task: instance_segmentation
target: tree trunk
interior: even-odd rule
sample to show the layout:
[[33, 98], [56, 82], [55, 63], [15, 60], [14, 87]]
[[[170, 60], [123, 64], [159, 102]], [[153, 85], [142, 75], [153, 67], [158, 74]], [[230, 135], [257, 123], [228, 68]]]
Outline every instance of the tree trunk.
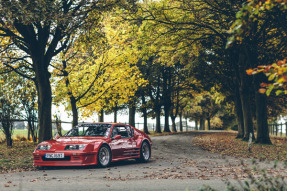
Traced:
[[177, 118], [173, 116], [172, 118], [171, 116], [172, 124], [172, 130], [173, 132], [177, 132], [175, 120]]
[[256, 143], [265, 144], [272, 144], [269, 136], [269, 132], [267, 118], [267, 102], [266, 104], [267, 98], [265, 94], [261, 94], [258, 92], [257, 91], [255, 96], [256, 100], [256, 113], [257, 131], [257, 136]]
[[256, 143], [265, 144], [272, 144], [272, 143], [269, 136], [269, 132], [267, 118], [267, 98], [266, 94], [262, 94], [258, 92], [258, 88], [260, 87], [260, 83], [265, 81], [266, 79], [266, 77], [262, 74], [257, 74], [254, 79], [255, 79], [254, 87], [256, 91], [255, 94], [256, 113], [256, 117], [257, 133]]
[[182, 114], [181, 113], [179, 114], [180, 118], [180, 131], [183, 132], [183, 127]]
[[242, 106], [243, 117], [244, 121], [244, 133], [243, 140], [248, 141], [249, 139], [250, 133], [252, 134], [252, 138], [254, 138], [254, 134], [252, 116], [251, 106], [250, 97], [251, 92], [250, 89], [250, 84], [252, 83], [251, 79], [246, 73], [246, 68], [248, 68], [250, 63], [250, 59], [248, 57], [249, 51], [248, 53], [247, 47], [241, 47], [239, 57], [238, 63], [239, 67], [238, 68], [240, 81], [239, 79], [240, 84], [239, 89], [240, 98]]
[[169, 116], [170, 106], [166, 103], [164, 106], [164, 111], [165, 119], [164, 128], [164, 132], [171, 132], [169, 126]]
[[208, 130], [211, 130], [210, 117], [207, 118], [208, 126]]
[[66, 61], [62, 61], [63, 66], [63, 70], [62, 71], [65, 78], [65, 83], [67, 90], [68, 88], [68, 93], [67, 93], [70, 99], [70, 101], [72, 112], [73, 119], [72, 124], [72, 128], [78, 125], [78, 109], [76, 103], [77, 105], [77, 101], [72, 92], [70, 86], [70, 82], [68, 77], [69, 73], [66, 70], [67, 66], [67, 62]]
[[117, 123], [117, 114], [118, 108], [116, 104], [116, 107], [114, 109], [114, 122]]
[[155, 109], [156, 117], [156, 127], [155, 132], [157, 133], [161, 133], [161, 126], [160, 122], [161, 124], [160, 120], [161, 112], [160, 107], [159, 109]]
[[[51, 115], [52, 99], [52, 95], [50, 83], [49, 79], [51, 75], [50, 74], [47, 68], [42, 67], [40, 68], [36, 68], [39, 69], [35, 72], [36, 74], [36, 85], [38, 93], [38, 115], [39, 135], [39, 142], [52, 139], [52, 122]], [[43, 64], [44, 64], [44, 62], [42, 63], [38, 63], [37, 65], [39, 66]]]
[[[30, 128], [32, 137], [34, 143], [38, 142], [37, 141], [37, 131], [35, 125], [35, 123], [33, 117], [34, 115], [33, 114], [30, 116], [33, 116], [28, 118], [32, 118], [30, 120], [30, 125], [29, 125], [31, 129]], [[29, 124], [29, 119], [28, 122]]]
[[11, 135], [7, 137], [6, 138], [6, 143], [8, 147], [12, 147], [13, 145], [13, 141], [11, 137]]
[[147, 118], [148, 114], [147, 115], [146, 100], [144, 94], [142, 96], [142, 106], [141, 110], [143, 113], [144, 122], [144, 126], [143, 127], [144, 133], [149, 134], [150, 134], [148, 130]]
[[205, 118], [201, 117], [203, 118], [200, 118], [200, 130], [205, 130]]
[[70, 98], [70, 103], [71, 105], [73, 118], [72, 127], [74, 127], [78, 125], [78, 109], [76, 105], [76, 100], [75, 98], [71, 93]]
[[133, 126], [134, 128], [135, 126], [135, 120], [136, 108], [134, 104], [132, 104], [131, 106], [130, 104], [129, 113], [129, 125]]
[[98, 115], [99, 122], [104, 122], [104, 110], [101, 110]]
[[198, 119], [195, 119], [195, 130], [199, 130], [198, 127]]
[[240, 92], [241, 98], [242, 108], [244, 123], [244, 135], [243, 140], [249, 140], [249, 137], [250, 133], [254, 134], [253, 129], [252, 115], [251, 111], [250, 102], [249, 94], [246, 92], [241, 90]]
[[6, 141], [6, 143], [8, 147], [12, 147], [13, 140], [12, 139], [13, 128], [13, 124], [10, 118], [11, 117], [3, 117], [5, 118], [1, 118], [2, 130], [5, 135]]
[[238, 125], [238, 133], [236, 138], [243, 138], [244, 136], [244, 122], [243, 117], [242, 106], [239, 93], [239, 89], [237, 88], [236, 87], [235, 100], [235, 109], [236, 117]]
[[31, 125], [30, 127], [31, 121], [29, 124], [29, 118], [28, 120], [28, 127], [27, 125], [28, 131], [28, 136], [27, 137], [30, 142], [31, 130]]

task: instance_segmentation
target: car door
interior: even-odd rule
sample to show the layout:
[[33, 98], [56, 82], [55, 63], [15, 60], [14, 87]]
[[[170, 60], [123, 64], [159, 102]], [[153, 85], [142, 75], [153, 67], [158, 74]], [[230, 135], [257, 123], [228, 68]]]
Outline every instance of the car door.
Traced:
[[136, 138], [134, 136], [134, 131], [133, 127], [129, 126], [126, 126], [129, 137], [129, 148], [136, 148]]
[[119, 126], [114, 126], [112, 129], [111, 137], [112, 141], [111, 140], [110, 146], [112, 151], [113, 159], [121, 158], [123, 155], [124, 149], [123, 151], [124, 147], [125, 140], [121, 139], [123, 138], [117, 139], [114, 138], [118, 135], [120, 135], [119, 128]]
[[127, 157], [133, 157], [138, 155], [138, 150], [136, 148], [136, 140], [134, 136], [133, 128], [130, 126], [125, 126], [125, 128], [127, 136], [125, 143], [125, 148], [124, 152]]

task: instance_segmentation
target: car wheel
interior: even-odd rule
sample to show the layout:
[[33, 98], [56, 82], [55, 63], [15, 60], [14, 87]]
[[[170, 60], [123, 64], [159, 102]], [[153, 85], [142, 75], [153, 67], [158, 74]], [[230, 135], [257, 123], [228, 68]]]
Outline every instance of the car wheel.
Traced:
[[98, 156], [98, 164], [102, 167], [106, 167], [110, 165], [111, 159], [111, 152], [108, 146], [104, 145], [99, 149]]
[[151, 156], [151, 152], [149, 144], [145, 141], [144, 141], [141, 146], [140, 155], [140, 161], [143, 162], [148, 162]]

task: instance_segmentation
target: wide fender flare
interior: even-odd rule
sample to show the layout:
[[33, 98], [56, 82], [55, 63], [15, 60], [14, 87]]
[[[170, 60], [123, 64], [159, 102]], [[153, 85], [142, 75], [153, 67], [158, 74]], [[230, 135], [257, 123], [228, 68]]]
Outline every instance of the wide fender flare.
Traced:
[[94, 145], [94, 151], [97, 152], [98, 152], [99, 148], [103, 145], [104, 145], [104, 144], [108, 146], [110, 150], [111, 150], [110, 146], [107, 142], [103, 141], [99, 142], [95, 142]]
[[151, 144], [148, 139], [143, 137], [144, 136], [139, 136], [137, 140], [137, 146], [139, 149], [144, 141], [148, 142], [151, 147]]

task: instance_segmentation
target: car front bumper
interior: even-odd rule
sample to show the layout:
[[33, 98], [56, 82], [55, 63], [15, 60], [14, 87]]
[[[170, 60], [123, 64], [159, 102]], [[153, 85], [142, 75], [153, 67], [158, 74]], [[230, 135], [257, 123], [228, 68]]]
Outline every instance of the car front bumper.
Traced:
[[83, 152], [78, 151], [76, 152], [74, 151], [70, 152], [72, 151], [58, 152], [60, 153], [64, 153], [64, 158], [46, 158], [45, 155], [47, 153], [52, 153], [54, 152], [42, 151], [35, 151], [33, 154], [33, 161], [34, 159], [33, 165], [36, 166], [80, 166], [93, 165], [97, 165], [97, 152]]

